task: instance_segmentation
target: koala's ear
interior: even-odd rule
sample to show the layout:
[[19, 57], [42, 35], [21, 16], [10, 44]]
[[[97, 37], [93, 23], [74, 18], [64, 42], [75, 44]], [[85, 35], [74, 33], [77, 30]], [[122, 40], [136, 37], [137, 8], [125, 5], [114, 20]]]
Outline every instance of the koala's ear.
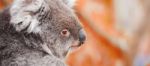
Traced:
[[13, 15], [17, 14], [17, 12], [23, 11], [26, 12], [24, 11], [28, 12], [26, 11], [31, 12], [36, 12], [41, 6], [43, 2], [43, 0], [14, 0], [14, 1], [10, 10], [11, 11], [11, 15]]
[[63, 0], [64, 3], [68, 5], [68, 6], [72, 8], [75, 4], [76, 2], [76, 0]]
[[25, 29], [28, 31], [26, 32], [33, 32], [34, 29], [34, 32], [36, 32], [40, 29], [35, 29], [37, 26], [39, 22], [38, 21], [35, 17], [35, 13], [41, 8], [43, 1], [44, 0], [14, 0], [14, 1], [10, 9], [11, 20], [10, 23], [13, 24], [13, 25], [16, 29], [17, 31], [21, 31]]

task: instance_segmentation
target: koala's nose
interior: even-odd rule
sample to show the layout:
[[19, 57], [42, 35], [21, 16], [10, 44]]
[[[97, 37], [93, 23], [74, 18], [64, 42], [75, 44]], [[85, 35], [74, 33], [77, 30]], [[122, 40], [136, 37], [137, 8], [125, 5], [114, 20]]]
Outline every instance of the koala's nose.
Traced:
[[83, 44], [86, 39], [86, 34], [84, 30], [85, 29], [81, 29], [79, 32], [79, 38], [80, 44]]

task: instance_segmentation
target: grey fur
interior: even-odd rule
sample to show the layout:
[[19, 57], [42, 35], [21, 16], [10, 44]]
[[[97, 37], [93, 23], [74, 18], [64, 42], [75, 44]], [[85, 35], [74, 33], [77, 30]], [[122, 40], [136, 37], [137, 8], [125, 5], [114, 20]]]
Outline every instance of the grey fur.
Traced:
[[[66, 66], [66, 63], [65, 65], [64, 60], [70, 48], [72, 43], [78, 41], [79, 39], [79, 32], [82, 28], [78, 21], [78, 20], [70, 8], [64, 3], [60, 0], [41, 0], [43, 1], [40, 7], [40, 8], [28, 10], [22, 9], [27, 6], [26, 5], [30, 6], [30, 4], [22, 2], [22, 7], [21, 5], [16, 8], [12, 6], [17, 5], [15, 4], [14, 4], [10, 7], [5, 9], [5, 10], [0, 13], [0, 66]], [[23, 18], [23, 21], [19, 22], [16, 22], [18, 21], [14, 19], [18, 19], [23, 17], [25, 16], [27, 15], [31, 16], [32, 19], [31, 19], [30, 23], [26, 24], [26, 19]], [[60, 32], [64, 29], [68, 29], [70, 33], [70, 34], [68, 37], [60, 35]], [[45, 44], [52, 53], [52, 55], [43, 49], [42, 45], [43, 45]], [[28, 30], [30, 27], [34, 27], [34, 29], [39, 29], [39, 31], [35, 32], [31, 30], [32, 31], [28, 31]], [[34, 22], [33, 20], [34, 18], [37, 24], [36, 26], [30, 25]], [[33, 1], [33, 4], [35, 0], [23, 0], [26, 1]], [[17, 18], [15, 17], [19, 15], [20, 17]], [[28, 14], [23, 14], [26, 12]], [[24, 1], [22, 0], [17, 0], [20, 1]], [[24, 26], [23, 27], [23, 28], [20, 27]], [[15, 22], [10, 22], [13, 21]]]

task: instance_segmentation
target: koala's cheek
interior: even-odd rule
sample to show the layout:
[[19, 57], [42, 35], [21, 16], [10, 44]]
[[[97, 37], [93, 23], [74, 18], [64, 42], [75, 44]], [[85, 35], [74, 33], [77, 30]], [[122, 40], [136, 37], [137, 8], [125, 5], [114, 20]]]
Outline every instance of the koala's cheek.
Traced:
[[69, 51], [70, 50], [63, 52], [62, 56], [63, 55], [65, 57], [68, 55]]

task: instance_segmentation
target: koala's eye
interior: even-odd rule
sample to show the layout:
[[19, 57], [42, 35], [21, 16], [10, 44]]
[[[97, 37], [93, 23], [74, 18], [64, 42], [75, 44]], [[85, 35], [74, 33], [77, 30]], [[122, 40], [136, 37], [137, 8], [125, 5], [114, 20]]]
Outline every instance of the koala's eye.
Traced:
[[70, 34], [70, 32], [66, 29], [64, 29], [61, 31], [61, 35], [64, 36], [68, 37]]

